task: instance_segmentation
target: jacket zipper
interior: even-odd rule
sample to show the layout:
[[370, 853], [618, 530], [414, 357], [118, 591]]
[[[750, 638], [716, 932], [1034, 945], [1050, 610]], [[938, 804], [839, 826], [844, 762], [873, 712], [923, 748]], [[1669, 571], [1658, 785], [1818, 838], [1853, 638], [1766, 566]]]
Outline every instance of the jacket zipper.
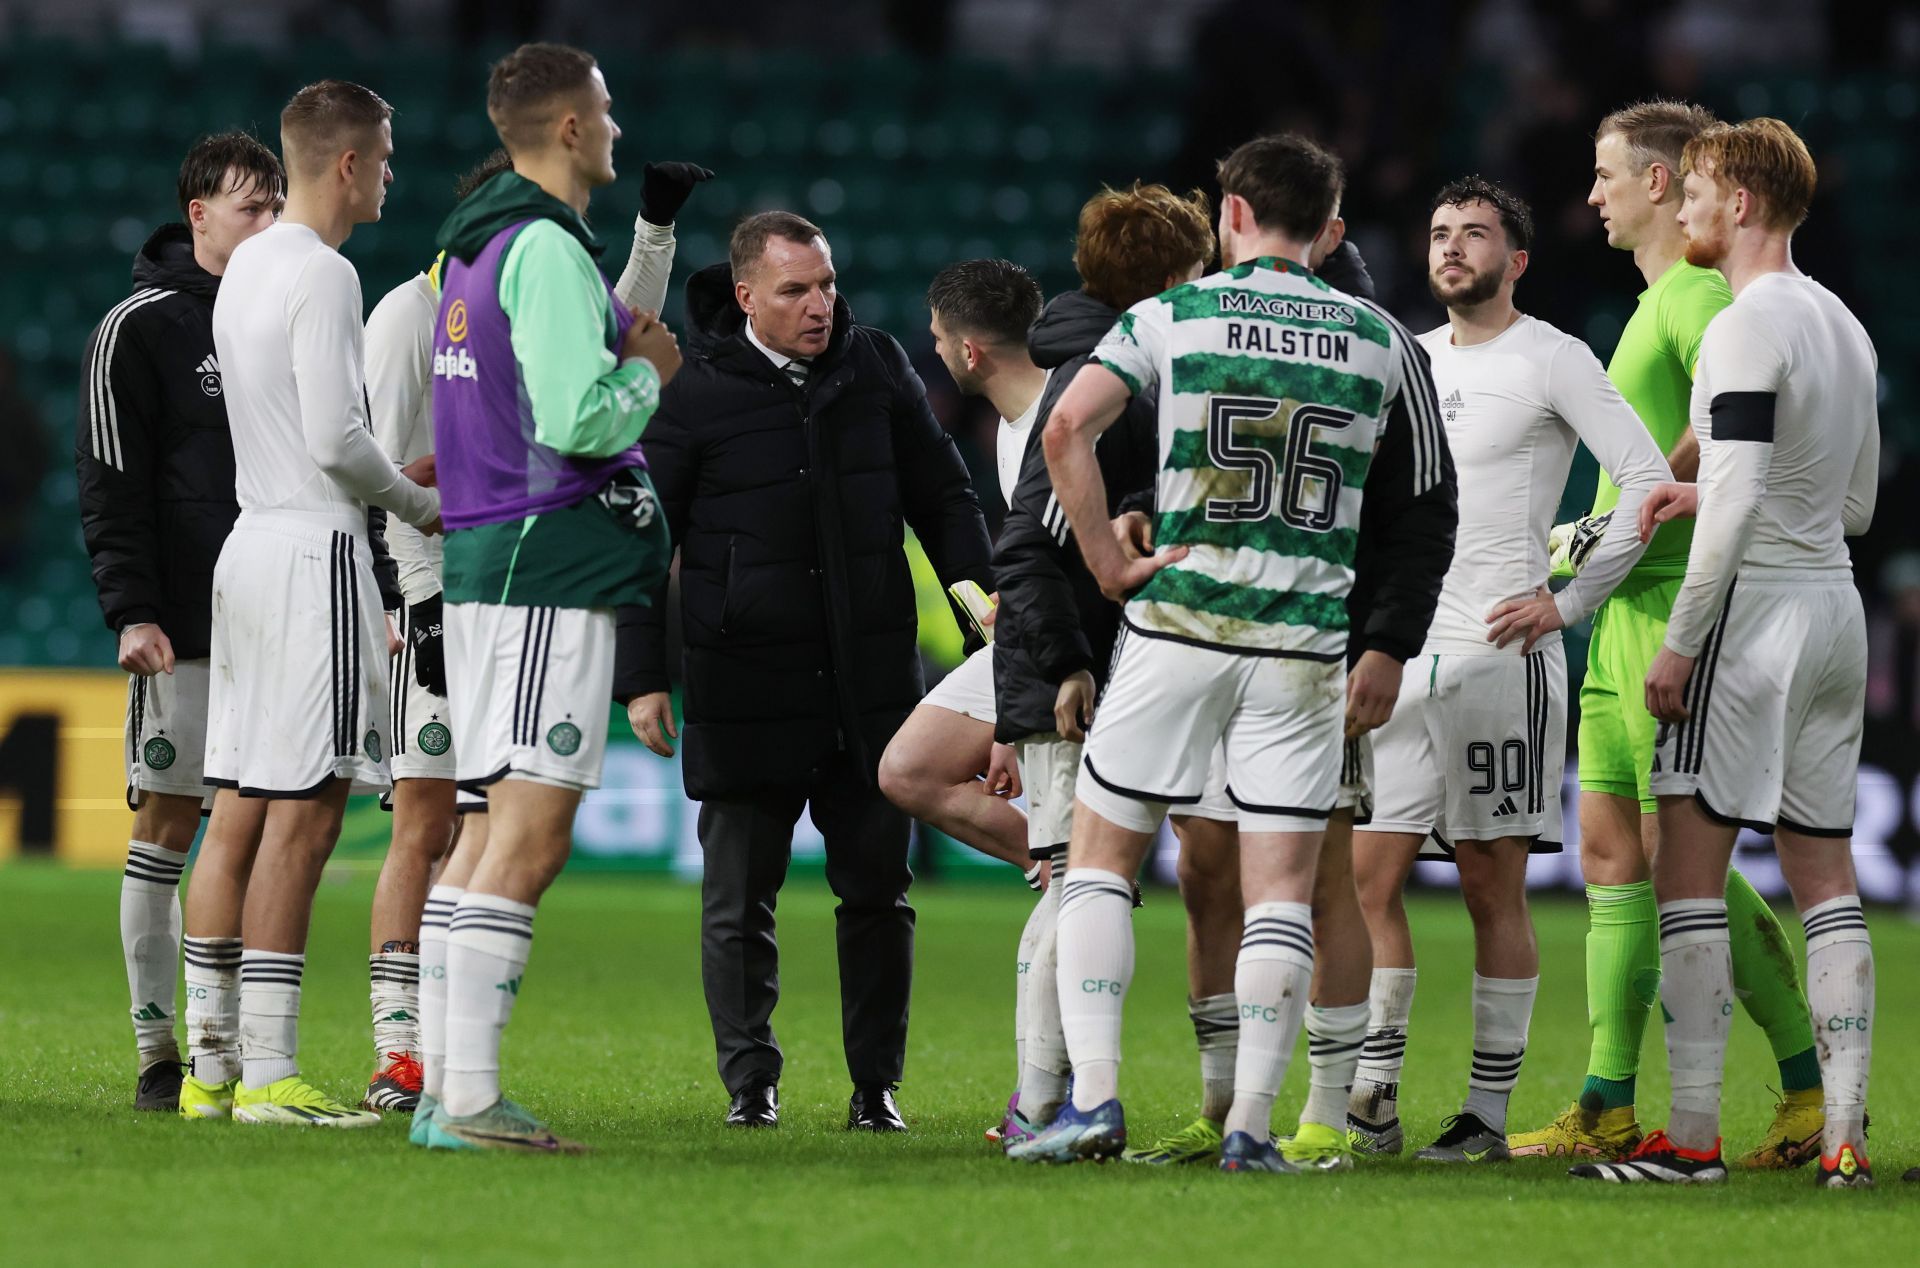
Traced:
[[731, 606], [731, 595], [734, 583], [735, 559], [737, 541], [736, 537], [729, 537], [723, 581], [722, 604], [719, 623], [719, 632], [724, 636], [727, 632], [728, 618]]

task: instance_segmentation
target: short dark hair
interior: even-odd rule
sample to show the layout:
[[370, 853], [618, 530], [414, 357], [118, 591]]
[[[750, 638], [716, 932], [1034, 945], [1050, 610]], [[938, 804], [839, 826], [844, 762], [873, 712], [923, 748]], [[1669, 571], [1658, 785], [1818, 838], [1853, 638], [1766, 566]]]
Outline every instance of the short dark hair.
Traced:
[[1040, 286], [1025, 268], [1006, 259], [984, 258], [958, 262], [943, 269], [930, 284], [926, 301], [947, 329], [960, 336], [974, 336], [996, 345], [1025, 347], [1028, 329], [1038, 316], [1044, 299]]
[[597, 61], [583, 50], [562, 44], [538, 42], [523, 44], [491, 67], [488, 86], [487, 113], [508, 150], [538, 145], [540, 131], [555, 117], [553, 107], [559, 100], [577, 95], [588, 86]]
[[1197, 189], [1182, 197], [1162, 184], [1135, 183], [1126, 190], [1104, 189], [1084, 203], [1078, 217], [1074, 261], [1086, 294], [1104, 304], [1122, 311], [1165, 290], [1169, 278], [1178, 277], [1197, 264], [1203, 267], [1214, 257], [1216, 244], [1207, 194]]
[[1298, 133], [1281, 133], [1260, 137], [1242, 144], [1217, 164], [1217, 176], [1224, 196], [1236, 195], [1248, 201], [1257, 224], [1268, 231], [1285, 232], [1295, 239], [1308, 241], [1318, 236], [1337, 209], [1344, 190], [1344, 171], [1340, 159], [1329, 150]]
[[768, 210], [748, 216], [735, 227], [729, 243], [730, 266], [734, 279], [739, 281], [763, 257], [769, 240], [778, 239], [804, 245], [809, 243], [816, 237], [825, 238], [822, 230], [812, 222], [797, 214], [781, 210]]
[[1619, 108], [1603, 119], [1595, 133], [1596, 142], [1611, 134], [1620, 134], [1635, 175], [1642, 173], [1654, 162], [1660, 162], [1677, 176], [1685, 147], [1694, 138], [1716, 123], [1715, 116], [1705, 107], [1677, 100], [1652, 99]]
[[512, 168], [512, 156], [503, 148], [496, 148], [478, 164], [464, 172], [455, 180], [454, 191], [456, 202], [463, 201], [495, 176]]
[[394, 109], [377, 94], [357, 83], [328, 78], [309, 85], [296, 92], [281, 113], [280, 124], [283, 151], [290, 165], [297, 165], [311, 159], [329, 158], [351, 147], [352, 143], [392, 117]]
[[1477, 202], [1484, 202], [1495, 209], [1511, 250], [1529, 251], [1534, 233], [1533, 215], [1529, 206], [1522, 198], [1496, 183], [1477, 175], [1470, 175], [1450, 182], [1439, 190], [1430, 204], [1429, 215], [1443, 206], [1458, 207]]
[[284, 195], [286, 182], [284, 169], [278, 157], [254, 136], [242, 130], [234, 130], [202, 137], [192, 146], [183, 160], [177, 183], [178, 202], [183, 218], [187, 217], [189, 204], [225, 192], [236, 192], [257, 187], [276, 200]]

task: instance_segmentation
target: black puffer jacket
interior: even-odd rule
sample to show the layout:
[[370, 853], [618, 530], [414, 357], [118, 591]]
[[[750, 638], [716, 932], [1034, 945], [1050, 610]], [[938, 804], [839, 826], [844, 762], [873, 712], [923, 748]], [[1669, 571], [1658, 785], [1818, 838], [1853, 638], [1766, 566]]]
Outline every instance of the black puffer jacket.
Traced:
[[[1119, 622], [1120, 607], [1105, 598], [1088, 570], [1055, 497], [1040, 440], [1047, 420], [1066, 387], [1119, 317], [1119, 312], [1079, 290], [1061, 294], [1049, 302], [1029, 332], [1028, 349], [1035, 363], [1052, 371], [1027, 441], [1016, 489], [992, 559], [1001, 599], [994, 627], [994, 676], [998, 742], [1009, 743], [1055, 730], [1053, 708], [1060, 682], [1086, 668], [1103, 687]], [[1122, 497], [1153, 482], [1157, 468], [1156, 400], [1134, 397], [1114, 425], [1101, 435], [1095, 449], [1113, 515]]]
[[[197, 264], [188, 227], [171, 223], [156, 230], [134, 259], [132, 294], [109, 312], [88, 340], [79, 395], [75, 458], [83, 533], [105, 622], [115, 632], [134, 624], [157, 623], [180, 660], [209, 655], [212, 577], [221, 549], [237, 518], [235, 461], [211, 326], [220, 279]], [[401, 602], [396, 573], [384, 545], [385, 512], [369, 507], [369, 540], [385, 609], [396, 610]]]
[[[814, 361], [807, 389], [796, 388], [746, 337], [727, 265], [698, 271], [687, 283], [687, 357], [643, 435], [643, 449], [679, 555], [684, 662], [684, 772], [687, 795], [701, 801], [804, 786], [842, 751], [871, 779], [887, 743], [922, 695], [914, 590], [902, 542], [910, 525], [946, 584], [969, 578], [990, 589], [988, 536], [963, 461], [926, 403], [924, 386], [894, 338], [854, 322], [845, 301], [837, 301], [830, 347]], [[615, 684], [617, 700], [667, 689], [663, 585], [652, 607], [621, 610]]]

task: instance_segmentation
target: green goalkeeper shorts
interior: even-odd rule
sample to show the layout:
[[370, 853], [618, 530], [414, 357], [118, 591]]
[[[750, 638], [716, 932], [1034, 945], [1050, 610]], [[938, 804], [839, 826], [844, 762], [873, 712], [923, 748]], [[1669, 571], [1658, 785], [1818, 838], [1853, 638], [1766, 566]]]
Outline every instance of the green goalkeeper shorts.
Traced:
[[1658, 806], [1648, 787], [1657, 724], [1645, 707], [1644, 680], [1663, 642], [1670, 613], [1682, 583], [1682, 577], [1627, 578], [1595, 614], [1586, 673], [1579, 695], [1578, 772], [1581, 790], [1639, 799], [1643, 813], [1654, 813]]

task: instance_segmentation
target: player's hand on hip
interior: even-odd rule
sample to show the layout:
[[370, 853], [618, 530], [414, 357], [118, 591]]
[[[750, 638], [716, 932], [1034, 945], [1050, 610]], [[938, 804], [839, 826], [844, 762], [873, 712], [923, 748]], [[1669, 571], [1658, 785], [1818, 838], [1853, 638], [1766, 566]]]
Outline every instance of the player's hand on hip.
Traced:
[[1130, 557], [1142, 557], [1150, 555], [1153, 549], [1153, 523], [1151, 517], [1142, 512], [1131, 511], [1114, 518], [1111, 523], [1116, 539], [1124, 554]]
[[1074, 742], [1084, 742], [1087, 728], [1092, 724], [1095, 706], [1096, 686], [1090, 671], [1084, 669], [1074, 673], [1062, 682], [1057, 692], [1053, 711], [1057, 730], [1063, 739]]
[[992, 745], [990, 760], [985, 776], [985, 790], [989, 795], [1011, 799], [1019, 797], [1023, 791], [1017, 755], [1013, 746], [996, 742]]
[[1348, 675], [1345, 738], [1357, 738], [1383, 725], [1391, 716], [1400, 688], [1403, 670], [1402, 663], [1383, 652], [1371, 650], [1364, 652]]
[[1489, 625], [1488, 641], [1504, 648], [1517, 638], [1523, 638], [1522, 654], [1530, 653], [1538, 640], [1545, 634], [1562, 629], [1564, 622], [1551, 591], [1544, 585], [1530, 598], [1506, 600], [1495, 606], [1486, 617]]
[[1684, 693], [1695, 664], [1695, 658], [1681, 656], [1663, 646], [1656, 655], [1645, 680], [1645, 703], [1650, 714], [1659, 721], [1679, 724], [1691, 716], [1684, 702]]
[[1164, 548], [1150, 555], [1139, 556], [1126, 560], [1119, 569], [1097, 578], [1103, 595], [1113, 602], [1120, 602], [1145, 585], [1162, 569], [1185, 559], [1189, 552], [1189, 547], [1183, 545]]
[[653, 692], [636, 697], [628, 704], [628, 719], [635, 736], [651, 751], [663, 757], [672, 757], [675, 751], [669, 740], [676, 739], [678, 734], [674, 721], [671, 695], [667, 692]]
[[386, 649], [389, 659], [398, 654], [406, 644], [400, 635], [394, 614], [389, 612], [384, 614], [386, 638]]
[[1650, 492], [1640, 506], [1638, 528], [1640, 541], [1649, 543], [1657, 526], [1676, 518], [1697, 516], [1699, 504], [1699, 485], [1664, 481], [1656, 485]]
[[401, 467], [401, 474], [414, 483], [425, 488], [437, 488], [437, 463], [435, 454], [429, 453]]
[[636, 357], [645, 358], [654, 366], [663, 388], [674, 376], [683, 362], [674, 333], [650, 311], [642, 311], [637, 313], [622, 343], [621, 356], [622, 361]]
[[140, 623], [124, 627], [120, 634], [118, 664], [126, 672], [148, 677], [161, 672], [172, 674], [175, 668], [175, 655], [169, 639], [159, 625], [152, 623]]

